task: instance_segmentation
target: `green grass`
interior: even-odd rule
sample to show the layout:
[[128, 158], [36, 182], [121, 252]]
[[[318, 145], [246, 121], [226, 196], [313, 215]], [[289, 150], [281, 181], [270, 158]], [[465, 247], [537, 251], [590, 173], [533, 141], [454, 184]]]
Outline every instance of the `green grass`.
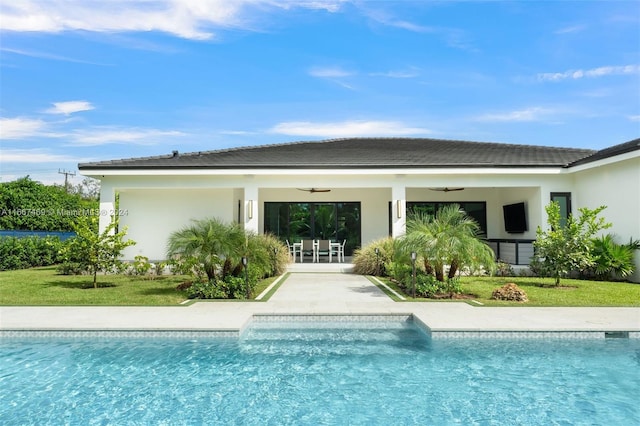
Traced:
[[[461, 281], [464, 293], [475, 295], [472, 300], [476, 300], [486, 306], [543, 306], [590, 307], [616, 306], [623, 307], [640, 306], [640, 284], [613, 282], [563, 279], [559, 287], [553, 287], [553, 279], [530, 277], [462, 277]], [[523, 303], [492, 300], [491, 295], [494, 290], [509, 282], [516, 283], [527, 295], [530, 302]], [[385, 283], [399, 293], [406, 297], [408, 301], [461, 301], [458, 299], [436, 299], [412, 298], [401, 290], [393, 283], [383, 278]], [[475, 306], [479, 306], [474, 303], [469, 303]]]
[[0, 305], [135, 305], [152, 306], [175, 305], [183, 302], [186, 298], [186, 293], [176, 290], [176, 286], [188, 279], [188, 277], [168, 275], [156, 277], [152, 279], [146, 277], [122, 275], [98, 275], [98, 289], [94, 289], [91, 276], [84, 275], [74, 276], [57, 274], [55, 266], [0, 272]]
[[[151, 306], [163, 306], [179, 304], [187, 300], [188, 292], [175, 290], [177, 285], [191, 279], [187, 276], [166, 275], [152, 278], [148, 277], [123, 275], [98, 275], [98, 289], [93, 288], [92, 277], [85, 275], [75, 276], [58, 274], [55, 266], [0, 272], [0, 305], [36, 306], [42, 305]], [[273, 277], [259, 282], [253, 293], [254, 298], [270, 285], [278, 277]]]

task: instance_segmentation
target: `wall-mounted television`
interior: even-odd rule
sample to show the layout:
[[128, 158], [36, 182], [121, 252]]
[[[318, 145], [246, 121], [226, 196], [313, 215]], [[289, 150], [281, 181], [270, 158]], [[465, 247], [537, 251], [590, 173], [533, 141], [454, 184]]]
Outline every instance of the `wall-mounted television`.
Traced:
[[524, 201], [519, 203], [511, 204], [503, 206], [503, 211], [505, 227], [505, 231], [508, 233], [523, 233], [528, 230], [527, 224], [526, 207]]

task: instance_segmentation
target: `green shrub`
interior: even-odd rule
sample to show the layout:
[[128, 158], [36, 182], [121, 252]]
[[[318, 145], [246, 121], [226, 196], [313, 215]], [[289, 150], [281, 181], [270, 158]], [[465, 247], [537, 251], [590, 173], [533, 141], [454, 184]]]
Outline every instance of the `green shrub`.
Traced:
[[59, 274], [66, 275], [80, 275], [86, 270], [81, 263], [69, 261], [65, 261], [58, 265], [57, 270]]
[[[415, 287], [416, 291], [416, 297], [431, 298], [438, 296], [445, 296], [452, 297], [453, 295], [462, 293], [462, 286], [458, 277], [448, 279], [445, 281], [438, 281], [434, 275], [424, 273], [422, 270], [416, 273]], [[409, 295], [412, 295], [413, 291], [413, 278], [411, 273], [404, 275], [403, 280], [399, 282], [404, 292]]]
[[[244, 277], [228, 276], [223, 280], [217, 279], [197, 281], [188, 286], [184, 286], [184, 290], [189, 293], [189, 298], [194, 299], [246, 299], [246, 285]], [[254, 280], [248, 280], [250, 295], [253, 296], [253, 291], [257, 282]]]
[[134, 261], [132, 267], [131, 272], [136, 275], [148, 275], [152, 267], [147, 256], [138, 255], [134, 257]]
[[[387, 270], [392, 262], [394, 257], [394, 240], [390, 237], [376, 240], [366, 246], [359, 249], [355, 250], [353, 258], [354, 269], [354, 273], [364, 275], [387, 276]], [[376, 248], [379, 250], [376, 255]]]
[[0, 270], [8, 270], [23, 269], [32, 267], [53, 265], [62, 261], [61, 257], [59, 253], [63, 246], [63, 244], [58, 237], [50, 236], [44, 237], [31, 236], [23, 238], [9, 237], [0, 238]]
[[209, 280], [207, 281], [199, 281], [193, 282], [191, 286], [186, 290], [190, 293], [189, 298], [194, 299], [221, 299], [226, 297], [223, 291], [217, 284], [217, 280]]
[[[395, 280], [399, 282], [403, 282], [409, 279], [410, 281], [412, 274], [412, 265], [407, 263], [399, 262], [391, 262], [388, 267], [388, 276]], [[421, 271], [420, 270], [417, 264], [417, 271]]]
[[619, 244], [615, 242], [614, 237], [610, 234], [593, 239], [593, 248], [594, 264], [587, 274], [593, 276], [600, 280], [610, 280], [614, 279], [625, 278], [632, 274], [635, 268], [634, 259], [634, 250], [640, 248], [640, 242], [631, 240], [629, 244]]
[[503, 261], [499, 260], [496, 264], [496, 268], [495, 272], [495, 276], [508, 277], [514, 276], [514, 271], [512, 265]]

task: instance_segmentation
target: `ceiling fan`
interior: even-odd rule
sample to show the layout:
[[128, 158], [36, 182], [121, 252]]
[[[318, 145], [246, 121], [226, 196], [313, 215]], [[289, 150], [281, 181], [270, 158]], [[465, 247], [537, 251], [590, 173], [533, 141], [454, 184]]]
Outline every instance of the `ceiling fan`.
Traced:
[[435, 191], [446, 192], [457, 191], [461, 191], [465, 189], [466, 188], [460, 187], [456, 187], [452, 188], [446, 187], [441, 187], [439, 188], [429, 188], [430, 190]]
[[323, 189], [311, 188], [307, 189], [303, 188], [296, 188], [301, 191], [306, 191], [311, 193], [322, 192], [329, 192], [332, 190], [330, 189]]

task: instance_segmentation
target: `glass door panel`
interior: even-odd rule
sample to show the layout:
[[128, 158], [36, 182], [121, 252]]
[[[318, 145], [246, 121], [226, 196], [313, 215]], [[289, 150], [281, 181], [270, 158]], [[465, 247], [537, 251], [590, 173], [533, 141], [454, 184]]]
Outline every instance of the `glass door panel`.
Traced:
[[289, 208], [289, 234], [291, 242], [298, 242], [303, 239], [308, 239], [313, 238], [311, 226], [311, 205], [308, 203], [287, 203]]
[[335, 203], [313, 203], [313, 225], [312, 230], [314, 239], [330, 240], [335, 240], [337, 235], [336, 224]]
[[361, 214], [359, 202], [304, 203], [286, 202], [266, 202], [264, 209], [265, 214], [264, 221], [264, 232], [273, 234], [279, 237], [282, 241], [287, 240], [291, 243], [298, 242], [303, 239], [323, 239], [341, 242], [346, 239], [345, 254], [350, 256], [354, 249], [361, 246]]

